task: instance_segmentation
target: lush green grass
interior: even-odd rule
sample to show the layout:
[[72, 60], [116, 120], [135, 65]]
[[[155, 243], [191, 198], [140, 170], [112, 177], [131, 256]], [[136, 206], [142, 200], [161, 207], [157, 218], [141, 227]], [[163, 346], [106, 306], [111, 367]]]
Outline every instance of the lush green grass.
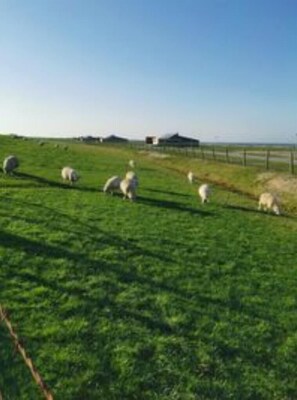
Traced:
[[[249, 167], [240, 166], [232, 164], [224, 164], [210, 160], [203, 160], [190, 157], [186, 158], [175, 154], [163, 159], [156, 157], [154, 162], [173, 171], [178, 172], [184, 177], [190, 169], [199, 177], [199, 182], [204, 181], [212, 183], [216, 186], [225, 188], [229, 190], [254, 199], [256, 202], [261, 192], [271, 191], [279, 196], [281, 200], [283, 211], [288, 214], [297, 215], [297, 177], [289, 174], [279, 173], [266, 171], [262, 168], [247, 166]], [[277, 177], [280, 182], [277, 188], [269, 188], [269, 182]], [[142, 154], [146, 154], [148, 158], [152, 158], [152, 153], [147, 151]]]
[[[10, 316], [30, 355], [57, 399], [186, 399], [297, 399], [296, 367], [297, 345], [296, 297], [297, 293], [296, 237], [297, 225], [295, 217], [277, 217], [257, 212], [255, 199], [216, 185], [212, 202], [204, 207], [198, 202], [195, 186], [189, 186], [181, 172], [188, 167], [188, 160], [156, 160], [139, 153], [134, 154], [140, 183], [138, 200], [134, 203], [124, 201], [118, 196], [107, 196], [99, 191], [107, 177], [116, 174], [124, 174], [130, 156], [129, 150], [72, 144], [66, 152], [49, 143], [41, 147], [35, 142], [0, 138], [0, 156], [15, 153], [21, 160], [19, 174], [14, 177], [0, 176], [1, 191], [0, 206], [1, 227], [0, 232], [0, 301], [10, 312]], [[0, 324], [0, 389], [5, 399], [41, 399], [22, 361], [13, 352], [5, 327]], [[60, 168], [68, 163], [81, 172], [81, 181], [72, 189], [60, 182]]]

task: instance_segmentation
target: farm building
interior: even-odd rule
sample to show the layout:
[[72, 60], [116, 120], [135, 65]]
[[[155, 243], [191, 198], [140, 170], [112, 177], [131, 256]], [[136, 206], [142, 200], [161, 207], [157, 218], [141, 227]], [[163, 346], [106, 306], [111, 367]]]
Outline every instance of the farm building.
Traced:
[[123, 143], [128, 142], [128, 139], [124, 138], [123, 138], [115, 135], [111, 135], [104, 138], [102, 138], [99, 140], [103, 143]]
[[90, 135], [86, 136], [81, 136], [76, 139], [78, 140], [86, 143], [90, 143], [99, 142], [101, 138], [92, 136]]
[[183, 136], [179, 135], [179, 133], [170, 133], [159, 137], [155, 136], [150, 136], [146, 137], [146, 142], [147, 144], [160, 145], [189, 146], [199, 146], [200, 142], [196, 139]]
[[145, 139], [145, 143], [148, 144], [156, 144], [157, 138], [156, 136], [147, 136]]

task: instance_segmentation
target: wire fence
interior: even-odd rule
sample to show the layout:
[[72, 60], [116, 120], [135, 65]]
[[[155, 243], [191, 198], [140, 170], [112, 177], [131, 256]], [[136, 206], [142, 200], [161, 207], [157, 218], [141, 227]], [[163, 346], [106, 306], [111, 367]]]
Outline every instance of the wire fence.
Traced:
[[248, 146], [238, 145], [216, 145], [202, 144], [194, 146], [190, 146], [187, 144], [178, 143], [172, 144], [161, 144], [157, 145], [147, 144], [142, 141], [130, 141], [124, 144], [115, 142], [105, 143], [97, 143], [91, 141], [86, 143], [100, 146], [121, 147], [129, 147], [133, 149], [178, 155], [205, 160], [220, 162], [239, 165], [244, 167], [249, 166], [257, 167], [261, 169], [284, 172], [288, 172], [294, 175], [297, 171], [297, 149], [296, 145], [278, 145], [262, 146], [252, 145]]
[[[10, 321], [7, 311], [0, 305], [0, 324], [3, 320], [8, 330], [13, 343], [16, 350], [22, 357], [26, 365], [30, 371], [35, 382], [41, 390], [46, 400], [53, 400], [53, 396], [39, 373], [33, 363], [32, 359], [28, 357], [26, 351]], [[0, 391], [0, 400], [3, 398]]]
[[189, 147], [174, 145], [157, 145], [159, 146], [137, 143], [131, 143], [130, 147], [135, 148], [140, 150], [144, 150], [184, 156], [203, 160], [207, 160], [231, 164], [242, 165], [243, 167], [252, 166], [267, 170], [272, 170], [292, 173], [295, 174], [297, 170], [297, 153], [296, 148], [288, 149], [290, 148], [268, 148], [248, 148], [236, 146], [214, 146], [204, 145]]

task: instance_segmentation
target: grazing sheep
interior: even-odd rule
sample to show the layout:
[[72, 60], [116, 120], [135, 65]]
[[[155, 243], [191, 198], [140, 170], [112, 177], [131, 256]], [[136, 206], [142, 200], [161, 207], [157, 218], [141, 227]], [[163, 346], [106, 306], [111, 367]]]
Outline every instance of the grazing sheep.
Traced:
[[61, 175], [63, 179], [67, 181], [67, 180], [70, 181], [71, 184], [79, 179], [79, 177], [77, 173], [73, 168], [69, 167], [64, 167], [61, 172]]
[[16, 156], [12, 155], [10, 155], [4, 159], [3, 165], [3, 169], [4, 173], [9, 174], [7, 173], [12, 173], [14, 169], [15, 169], [19, 166], [19, 162]]
[[59, 148], [59, 144], [55, 144], [54, 148], [55, 147], [57, 150]]
[[135, 180], [126, 178], [120, 182], [120, 188], [122, 192], [124, 195], [124, 199], [128, 198], [132, 201], [135, 200], [136, 196], [136, 189], [137, 185]]
[[263, 193], [260, 195], [258, 209], [261, 210], [263, 209], [264, 211], [271, 210], [277, 215], [280, 215], [280, 206], [279, 201], [276, 196], [270, 193], [266, 192], [267, 193]]
[[202, 204], [203, 204], [209, 201], [209, 197], [211, 192], [210, 188], [208, 184], [202, 184], [198, 189], [199, 197], [200, 195], [201, 199]]
[[139, 182], [137, 177], [134, 171], [128, 171], [125, 176], [125, 179], [128, 179], [134, 182], [135, 188], [138, 187]]
[[189, 182], [192, 184], [194, 183], [194, 178], [195, 180], [194, 173], [191, 171], [189, 171], [187, 177]]
[[128, 164], [129, 164], [129, 167], [134, 168], [135, 168], [135, 161], [134, 160], [130, 160]]
[[103, 191], [105, 193], [109, 193], [113, 194], [113, 192], [119, 189], [120, 189], [121, 178], [117, 176], [112, 176], [114, 177], [109, 178], [106, 182], [104, 186]]

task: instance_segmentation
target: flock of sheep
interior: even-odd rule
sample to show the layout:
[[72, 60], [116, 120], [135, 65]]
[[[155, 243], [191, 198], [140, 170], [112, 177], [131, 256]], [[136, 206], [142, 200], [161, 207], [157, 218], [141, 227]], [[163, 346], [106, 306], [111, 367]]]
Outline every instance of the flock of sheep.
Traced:
[[[107, 180], [103, 188], [103, 193], [113, 193], [116, 191], [121, 191], [125, 199], [129, 199], [132, 201], [136, 199], [136, 192], [139, 182], [136, 173], [133, 171], [128, 171], [123, 179], [118, 176], [113, 176]], [[280, 206], [278, 198], [271, 193], [265, 192], [260, 195], [258, 206], [258, 209], [266, 211], [271, 210], [277, 215], [280, 215]], [[10, 155], [4, 159], [3, 168], [4, 173], [9, 174], [19, 166], [19, 162], [16, 156]], [[64, 167], [61, 172], [62, 180], [68, 181], [72, 184], [80, 178], [78, 174], [72, 167]], [[198, 189], [198, 193], [201, 199], [202, 204], [208, 202], [211, 192], [210, 186], [207, 184], [202, 184]], [[190, 170], [187, 175], [188, 180], [192, 185], [195, 181], [195, 174]], [[134, 160], [129, 160], [129, 167], [132, 169], [136, 168]]]
[[[274, 195], [270, 193], [266, 192], [260, 195], [258, 205], [258, 209], [266, 211], [271, 210], [277, 215], [280, 215], [280, 204], [279, 199]], [[198, 189], [198, 193], [201, 199], [202, 203], [208, 202], [211, 191], [210, 186], [207, 184], [202, 184]], [[187, 176], [188, 180], [192, 185], [195, 181], [195, 177], [192, 171], [189, 171], [188, 175]]]
[[[128, 198], [131, 200], [135, 200], [136, 196], [136, 189], [138, 186], [138, 179], [136, 175], [133, 171], [128, 171], [125, 176], [123, 180], [118, 176], [114, 176], [108, 179], [104, 185], [103, 192], [108, 193], [112, 193], [119, 190], [124, 194], [124, 198]], [[271, 209], [276, 215], [280, 215], [280, 208], [279, 201], [276, 196], [270, 193], [261, 193], [259, 200], [258, 209], [266, 211]], [[198, 187], [198, 193], [201, 199], [202, 204], [208, 202], [211, 192], [210, 186], [207, 184], [203, 184]], [[191, 170], [187, 175], [188, 180], [192, 185], [195, 181], [195, 176]], [[129, 167], [134, 168], [135, 164], [134, 160], [129, 160]]]

